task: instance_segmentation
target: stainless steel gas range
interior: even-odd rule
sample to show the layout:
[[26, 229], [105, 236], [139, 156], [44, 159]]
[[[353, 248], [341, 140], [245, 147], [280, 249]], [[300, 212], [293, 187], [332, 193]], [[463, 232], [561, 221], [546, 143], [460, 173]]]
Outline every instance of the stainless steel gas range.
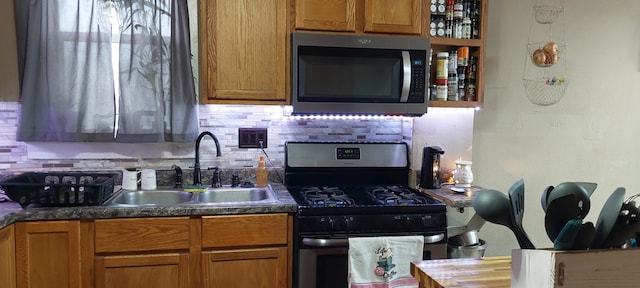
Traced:
[[445, 259], [447, 252], [446, 235], [446, 206], [439, 201], [408, 186], [409, 164], [408, 146], [404, 143], [352, 142], [286, 142], [285, 147], [285, 185], [298, 204], [298, 210], [294, 222], [294, 288], [334, 288], [347, 287], [347, 263], [348, 239], [352, 237], [421, 235], [425, 237], [424, 259]]

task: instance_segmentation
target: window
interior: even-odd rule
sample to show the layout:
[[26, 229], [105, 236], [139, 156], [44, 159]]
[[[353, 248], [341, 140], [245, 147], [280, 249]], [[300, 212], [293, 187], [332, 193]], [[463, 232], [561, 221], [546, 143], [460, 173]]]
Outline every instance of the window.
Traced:
[[39, 0], [27, 1], [15, 0], [21, 83], [21, 116], [18, 129], [18, 141], [98, 142], [192, 142], [197, 136], [197, 103], [191, 61], [189, 25], [186, 0]]

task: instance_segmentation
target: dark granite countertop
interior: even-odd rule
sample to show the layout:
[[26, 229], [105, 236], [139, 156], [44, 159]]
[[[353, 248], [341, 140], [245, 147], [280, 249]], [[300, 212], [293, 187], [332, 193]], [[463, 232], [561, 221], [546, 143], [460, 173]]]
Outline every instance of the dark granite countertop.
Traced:
[[449, 184], [443, 184], [440, 189], [430, 189], [420, 188], [421, 191], [443, 202], [450, 207], [459, 208], [472, 207], [472, 200], [478, 192], [484, 188], [476, 186], [473, 186], [469, 188], [464, 188], [466, 192], [455, 192], [449, 189], [455, 185]]
[[120, 207], [98, 206], [72, 207], [52, 207], [32, 208], [22, 209], [18, 203], [12, 202], [4, 202], [0, 203], [0, 229], [15, 222], [20, 221], [54, 220], [77, 219], [94, 219], [140, 217], [184, 216], [197, 215], [216, 215], [270, 213], [293, 213], [297, 211], [297, 205], [295, 201], [291, 196], [284, 185], [280, 184], [270, 184], [276, 193], [278, 201], [267, 203], [249, 203], [222, 205], [184, 205], [157, 207]]

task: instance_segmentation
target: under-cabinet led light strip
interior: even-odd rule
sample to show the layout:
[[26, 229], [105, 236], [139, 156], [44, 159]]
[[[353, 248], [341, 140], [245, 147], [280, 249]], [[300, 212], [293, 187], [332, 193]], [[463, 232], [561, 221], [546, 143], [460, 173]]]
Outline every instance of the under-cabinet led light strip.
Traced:
[[[290, 107], [285, 106], [283, 109], [283, 118], [295, 120], [368, 120], [391, 119], [415, 118], [417, 117], [398, 115], [351, 115], [327, 114], [305, 115], [290, 115], [291, 111]], [[452, 114], [461, 113], [472, 113], [481, 109], [479, 108], [450, 108], [432, 107], [434, 108], [429, 108], [429, 112], [436, 113], [448, 113]]]

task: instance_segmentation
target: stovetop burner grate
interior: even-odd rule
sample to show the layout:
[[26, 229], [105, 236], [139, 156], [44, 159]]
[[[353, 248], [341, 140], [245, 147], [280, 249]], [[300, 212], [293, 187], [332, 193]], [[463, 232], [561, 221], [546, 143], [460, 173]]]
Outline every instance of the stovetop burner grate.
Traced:
[[305, 187], [301, 189], [301, 192], [310, 204], [311, 206], [318, 207], [342, 207], [351, 206], [355, 205], [355, 200], [347, 195], [341, 188], [337, 187]]
[[316, 186], [288, 187], [289, 190], [303, 207], [310, 209], [316, 209], [338, 207], [349, 209], [360, 209], [363, 207], [376, 207], [379, 209], [386, 209], [399, 206], [405, 207], [410, 206], [426, 207], [435, 204], [441, 204], [440, 202], [416, 190], [404, 186], [392, 185], [383, 186], [381, 185], [375, 185], [371, 186]]
[[378, 200], [384, 205], [397, 205], [401, 206], [408, 205], [424, 205], [428, 204], [427, 198], [418, 194], [418, 193], [406, 188], [398, 186], [382, 186], [370, 188], [370, 193]]

